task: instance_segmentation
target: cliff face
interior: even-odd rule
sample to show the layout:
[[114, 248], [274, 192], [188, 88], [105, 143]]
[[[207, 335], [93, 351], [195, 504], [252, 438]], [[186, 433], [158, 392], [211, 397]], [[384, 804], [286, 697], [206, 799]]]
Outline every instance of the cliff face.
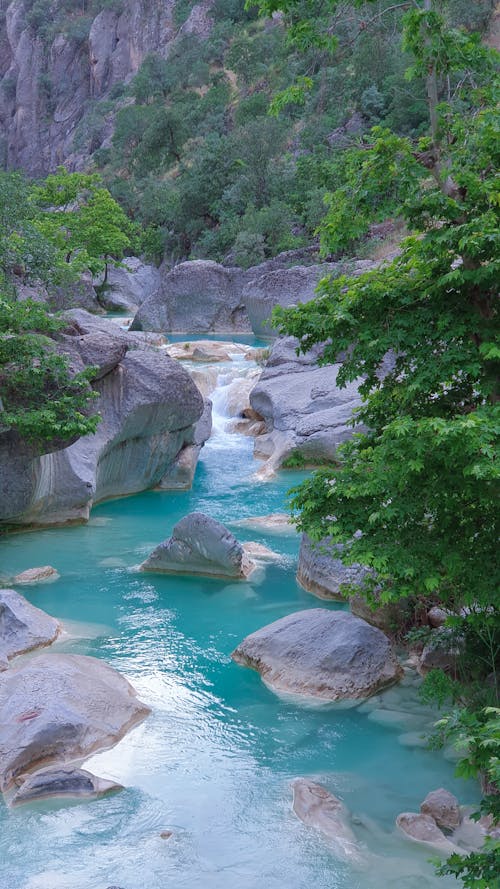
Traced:
[[[9, 168], [23, 167], [31, 176], [45, 174], [64, 162], [71, 170], [83, 167], [91, 153], [109, 140], [112, 130], [113, 112], [124, 99], [116, 99], [117, 86], [129, 81], [149, 53], [154, 52], [166, 56], [173, 40], [179, 35], [193, 33], [204, 38], [210, 31], [210, 0], [193, 5], [189, 17], [180, 28], [175, 26], [175, 0], [127, 0], [106, 6], [94, 16], [85, 13], [85, 3], [73, 5], [79, 10], [67, 12], [64, 0], [46, 1], [46, 18], [42, 23], [33, 16], [34, 0], [0, 0], [0, 130], [3, 156], [0, 161]], [[115, 101], [102, 101], [112, 98], [114, 87]]]

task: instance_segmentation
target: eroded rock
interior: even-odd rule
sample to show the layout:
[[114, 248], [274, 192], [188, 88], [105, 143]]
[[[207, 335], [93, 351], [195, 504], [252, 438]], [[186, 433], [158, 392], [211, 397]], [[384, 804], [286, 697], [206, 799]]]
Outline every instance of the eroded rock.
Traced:
[[200, 512], [192, 512], [175, 525], [171, 537], [158, 546], [142, 564], [139, 570], [153, 573], [196, 574], [212, 576], [236, 578], [245, 578], [251, 573], [255, 566], [254, 562], [247, 556], [243, 547], [226, 527], [216, 520]]
[[348, 861], [359, 860], [361, 856], [359, 845], [349, 823], [349, 815], [347, 809], [340, 800], [321, 785], [305, 778], [297, 778], [292, 782], [293, 794], [293, 810], [299, 819], [309, 826], [314, 827], [326, 836], [330, 842], [336, 855], [343, 860]]
[[426, 814], [408, 813], [402, 813], [397, 817], [396, 822], [397, 826], [405, 836], [414, 842], [420, 843], [431, 847], [444, 855], [450, 855], [461, 850], [448, 840], [431, 816]]
[[92, 753], [112, 747], [134, 726], [143, 720], [151, 710], [137, 698], [135, 691], [125, 677], [99, 659], [81, 655], [45, 653], [37, 656], [16, 667], [11, 668], [0, 677], [0, 790], [6, 791], [20, 775], [54, 763], [61, 764], [88, 757]]
[[346, 584], [355, 584], [361, 581], [366, 570], [359, 566], [346, 566], [339, 558], [335, 558], [335, 553], [340, 551], [340, 547], [327, 539], [314, 543], [305, 532], [302, 536], [298, 562], [297, 579], [300, 585], [306, 590], [323, 599], [345, 600], [345, 595], [342, 591], [342, 586]]
[[115, 782], [98, 777], [83, 769], [58, 766], [60, 767], [45, 769], [28, 776], [25, 780], [19, 778], [20, 786], [10, 801], [11, 807], [30, 802], [34, 802], [50, 798], [72, 798], [95, 799], [112, 792], [116, 792], [123, 789], [123, 786]]
[[31, 604], [22, 596], [11, 589], [0, 589], [0, 651], [3, 657], [7, 661], [17, 655], [41, 647], [49, 645], [54, 642], [60, 632], [60, 624], [57, 620]]
[[363, 699], [398, 681], [404, 675], [389, 640], [381, 631], [349, 613], [318, 608], [297, 612], [280, 619], [246, 637], [231, 654], [236, 663], [256, 669], [268, 685], [275, 691], [315, 697], [330, 701], [347, 701]]

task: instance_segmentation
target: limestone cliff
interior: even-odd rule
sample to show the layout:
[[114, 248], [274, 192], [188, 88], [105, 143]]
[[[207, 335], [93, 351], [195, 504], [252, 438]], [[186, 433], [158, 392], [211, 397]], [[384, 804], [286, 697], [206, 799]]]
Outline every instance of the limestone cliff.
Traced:
[[83, 168], [91, 154], [109, 140], [112, 131], [114, 112], [128, 100], [119, 97], [120, 85], [128, 82], [137, 71], [144, 58], [153, 51], [165, 57], [176, 36], [193, 33], [203, 38], [209, 34], [211, 22], [209, 14], [212, 0], [205, 0], [193, 5], [188, 18], [180, 27], [176, 27], [175, 0], [98, 0], [69, 4], [61, 0], [0, 0], [0, 109], [1, 163], [10, 168], [21, 167], [32, 175], [45, 174], [63, 163], [72, 169]]

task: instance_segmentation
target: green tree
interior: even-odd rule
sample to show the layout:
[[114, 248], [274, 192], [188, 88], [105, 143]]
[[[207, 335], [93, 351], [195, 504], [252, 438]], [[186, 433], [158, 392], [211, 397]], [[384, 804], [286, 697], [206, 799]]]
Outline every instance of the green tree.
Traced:
[[73, 249], [84, 248], [89, 261], [89, 266], [94, 272], [104, 267], [104, 286], [107, 281], [109, 261], [121, 259], [126, 251], [132, 244], [133, 228], [129, 220], [122, 209], [107, 189], [99, 188], [80, 210], [75, 220], [70, 242]]

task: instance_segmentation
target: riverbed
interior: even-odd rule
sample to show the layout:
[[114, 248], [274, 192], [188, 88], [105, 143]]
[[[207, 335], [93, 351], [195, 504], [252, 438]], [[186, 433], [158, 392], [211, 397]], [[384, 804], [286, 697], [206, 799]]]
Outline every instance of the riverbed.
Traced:
[[[87, 525], [9, 535], [0, 540], [0, 572], [7, 576], [33, 566], [50, 564], [60, 572], [58, 580], [21, 589], [31, 602], [62, 620], [68, 634], [53, 648], [102, 658], [126, 675], [153, 713], [112, 750], [92, 757], [85, 765], [94, 773], [125, 785], [125, 791], [95, 802], [66, 804], [55, 801], [9, 810], [0, 802], [0, 889], [312, 889], [436, 889], [456, 886], [456, 880], [437, 879], [428, 852], [398, 835], [394, 821], [399, 812], [416, 811], [428, 791], [444, 786], [466, 803], [477, 800], [476, 787], [454, 778], [454, 764], [419, 741], [423, 723], [433, 716], [418, 707], [416, 677], [408, 674], [403, 687], [362, 708], [313, 707], [276, 697], [255, 673], [231, 662], [230, 652], [250, 632], [289, 613], [305, 608], [345, 606], [321, 602], [300, 588], [295, 579], [299, 537], [292, 530], [272, 531], [248, 527], [243, 520], [285, 510], [288, 489], [304, 476], [287, 471], [266, 482], [256, 476], [259, 465], [253, 458], [253, 439], [228, 431], [224, 391], [233, 378], [251, 371], [251, 363], [240, 360], [221, 367], [214, 399], [214, 434], [203, 448], [191, 492], [150, 492], [97, 505]], [[137, 574], [136, 567], [182, 516], [195, 509], [221, 520], [242, 540], [258, 540], [280, 556], [254, 573], [248, 582]], [[338, 860], [321, 835], [298, 820], [291, 810], [291, 779], [300, 776], [313, 777], [342, 799], [353, 816], [353, 826], [363, 852], [364, 865], [354, 868]]]

